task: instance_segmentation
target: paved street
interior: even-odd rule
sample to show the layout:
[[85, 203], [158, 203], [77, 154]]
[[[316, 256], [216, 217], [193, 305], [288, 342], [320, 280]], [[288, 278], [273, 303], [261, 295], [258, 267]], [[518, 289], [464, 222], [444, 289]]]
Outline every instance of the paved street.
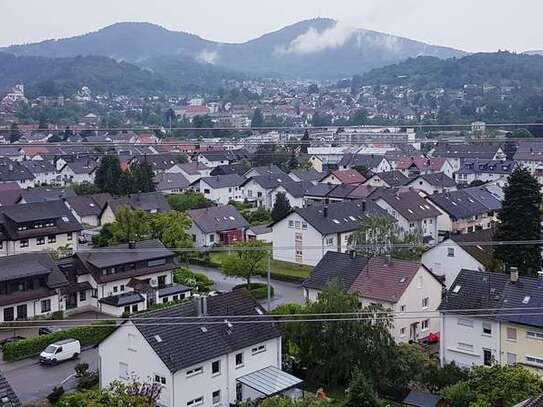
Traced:
[[87, 362], [91, 370], [96, 370], [98, 367], [98, 353], [96, 349], [92, 348], [82, 352], [78, 360], [73, 360], [67, 361], [56, 366], [44, 366], [39, 364], [36, 358], [19, 361], [11, 363], [0, 362], [0, 369], [3, 373], [18, 396], [23, 404], [44, 400], [54, 387], [63, 384], [65, 390], [72, 388], [77, 384], [73, 377], [75, 365], [81, 362]]
[[[272, 279], [271, 284], [274, 288], [275, 295], [272, 299], [272, 308], [285, 303], [304, 303], [303, 290], [300, 283], [286, 282]], [[201, 272], [205, 274], [215, 282], [215, 289], [219, 291], [231, 291], [232, 288], [237, 285], [246, 283], [245, 279], [225, 277], [218, 269], [193, 265], [189, 267], [196, 272]], [[251, 280], [260, 283], [266, 283], [266, 278], [257, 277]], [[265, 299], [260, 302], [266, 307], [267, 300]]]

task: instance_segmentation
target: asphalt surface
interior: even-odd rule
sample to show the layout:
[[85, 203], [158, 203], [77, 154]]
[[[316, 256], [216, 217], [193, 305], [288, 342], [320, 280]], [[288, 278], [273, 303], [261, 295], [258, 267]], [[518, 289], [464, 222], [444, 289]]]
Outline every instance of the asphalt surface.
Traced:
[[[280, 305], [288, 303], [295, 303], [304, 304], [303, 289], [300, 283], [287, 282], [273, 279], [270, 282], [274, 289], [274, 297], [272, 297], [271, 305], [272, 309]], [[205, 274], [215, 282], [215, 290], [222, 291], [228, 292], [236, 285], [247, 283], [244, 279], [228, 277], [224, 276], [218, 269], [194, 265], [190, 265], [190, 269], [196, 272], [200, 272]], [[256, 277], [250, 280], [253, 282], [264, 283], [268, 281], [264, 278]], [[266, 308], [267, 302], [267, 298], [259, 302]]]
[[89, 363], [89, 370], [97, 370], [98, 366], [98, 353], [96, 348], [91, 348], [83, 351], [77, 360], [66, 361], [55, 366], [44, 366], [39, 364], [37, 358], [27, 359], [20, 361], [10, 363], [0, 362], [0, 369], [23, 404], [38, 402], [45, 399], [55, 386], [63, 385], [64, 389], [67, 390], [75, 388], [78, 380], [74, 378], [74, 367], [79, 363], [84, 362]]

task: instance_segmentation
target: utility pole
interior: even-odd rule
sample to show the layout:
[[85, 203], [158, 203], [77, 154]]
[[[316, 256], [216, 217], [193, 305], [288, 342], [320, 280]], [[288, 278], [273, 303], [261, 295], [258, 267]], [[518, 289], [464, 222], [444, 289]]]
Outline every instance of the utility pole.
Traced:
[[267, 279], [267, 309], [269, 313], [271, 310], [271, 265], [272, 249], [270, 249], [268, 255]]

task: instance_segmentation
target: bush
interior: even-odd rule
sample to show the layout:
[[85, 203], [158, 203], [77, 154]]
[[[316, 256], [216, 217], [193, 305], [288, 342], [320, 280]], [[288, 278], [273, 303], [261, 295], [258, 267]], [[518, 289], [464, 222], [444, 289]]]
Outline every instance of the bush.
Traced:
[[76, 327], [53, 333], [46, 335], [31, 338], [7, 344], [3, 347], [3, 360], [10, 362], [36, 356], [40, 354], [47, 346], [54, 342], [71, 338], [79, 340], [82, 346], [94, 345], [100, 342], [112, 332], [115, 328], [115, 323], [111, 321], [101, 321], [94, 326]]
[[[250, 292], [252, 295], [254, 299], [259, 300], [267, 298], [267, 284], [261, 283], [251, 283], [251, 288]], [[233, 290], [242, 289], [247, 289], [247, 285], [246, 284], [242, 284], [234, 287], [233, 286]], [[274, 290], [273, 286], [270, 286], [271, 296], [272, 298], [274, 295]]]
[[79, 378], [78, 386], [77, 386], [79, 390], [83, 390], [90, 389], [97, 385], [99, 381], [99, 376], [97, 371], [86, 372], [82, 377]]
[[84, 362], [80, 363], [78, 363], [74, 368], [76, 375], [76, 377], [80, 378], [87, 374], [89, 368], [89, 364]]
[[61, 386], [57, 387], [54, 387], [51, 393], [47, 396], [47, 400], [52, 404], [56, 404], [60, 399], [64, 393], [64, 388]]
[[196, 289], [198, 291], [202, 291], [206, 292], [213, 286], [214, 282], [206, 275], [202, 273], [197, 273], [190, 270], [186, 268], [180, 268], [174, 272], [173, 279], [175, 283], [180, 284]]

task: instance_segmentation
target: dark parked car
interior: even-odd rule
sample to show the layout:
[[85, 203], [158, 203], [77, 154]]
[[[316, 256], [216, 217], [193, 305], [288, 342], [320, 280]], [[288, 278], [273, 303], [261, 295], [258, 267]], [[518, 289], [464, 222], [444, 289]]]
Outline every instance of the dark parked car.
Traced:
[[61, 327], [49, 326], [47, 327], [40, 327], [38, 332], [40, 336], [42, 335], [46, 335], [57, 332], [61, 331], [62, 329]]
[[0, 349], [4, 347], [4, 345], [26, 339], [25, 337], [19, 336], [13, 336], [0, 340]]

